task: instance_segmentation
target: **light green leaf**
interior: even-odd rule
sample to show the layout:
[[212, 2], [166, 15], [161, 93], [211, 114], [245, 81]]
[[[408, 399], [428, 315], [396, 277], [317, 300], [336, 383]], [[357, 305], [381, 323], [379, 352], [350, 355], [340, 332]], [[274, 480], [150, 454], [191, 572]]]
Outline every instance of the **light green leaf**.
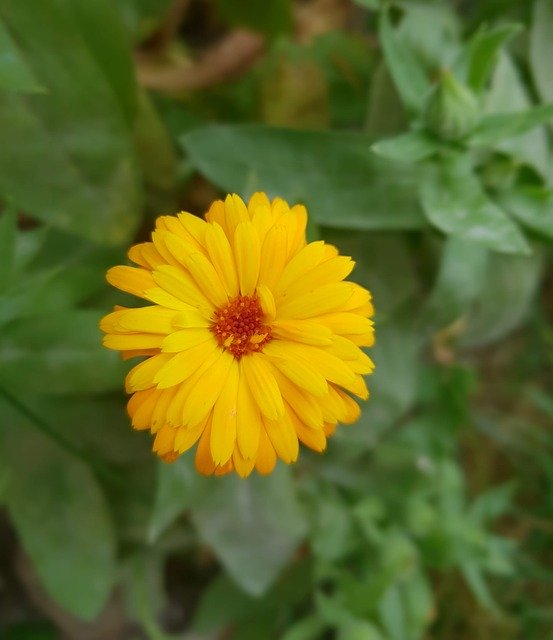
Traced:
[[318, 640], [322, 637], [324, 637], [324, 632], [327, 625], [317, 614], [313, 614], [303, 618], [290, 626], [281, 637], [281, 640]]
[[412, 52], [405, 45], [404, 41], [400, 39], [391, 24], [389, 12], [384, 9], [380, 16], [379, 34], [387, 66], [394, 80], [397, 89], [402, 98], [404, 103], [407, 108], [417, 112], [421, 111], [427, 93], [430, 85], [423, 71]]
[[461, 568], [462, 573], [472, 593], [481, 607], [498, 612], [499, 609], [490, 592], [480, 568], [476, 562], [464, 562]]
[[44, 92], [45, 90], [36, 80], [5, 26], [1, 21], [0, 24], [0, 90], [16, 91], [21, 92]]
[[67, 611], [80, 618], [91, 619], [99, 614], [112, 590], [115, 577], [115, 534], [106, 501], [94, 476], [83, 463], [61, 450], [58, 446], [30, 428], [26, 422], [3, 401], [0, 408], [3, 418], [0, 427], [0, 461], [11, 472], [4, 496], [10, 516], [25, 550], [31, 559], [41, 582], [52, 597]]
[[522, 25], [514, 23], [515, 24], [505, 24], [489, 29], [482, 28], [477, 31], [454, 66], [454, 71], [459, 74], [474, 91], [479, 92], [483, 90], [497, 59], [498, 52], [505, 43], [521, 30]]
[[489, 264], [484, 276], [481, 293], [467, 319], [461, 344], [469, 347], [482, 346], [500, 339], [518, 327], [526, 318], [529, 312], [541, 278], [544, 256], [535, 248], [532, 256], [512, 256], [494, 253], [490, 255]]
[[415, 163], [428, 158], [441, 149], [439, 141], [435, 139], [425, 132], [421, 131], [412, 131], [393, 138], [379, 141], [372, 145], [371, 149], [377, 154], [384, 157], [398, 162]]
[[466, 158], [458, 157], [436, 163], [433, 171], [426, 175], [421, 185], [421, 203], [429, 221], [446, 234], [453, 235], [478, 242], [493, 250], [508, 253], [528, 254], [530, 250], [524, 237], [517, 227], [503, 211], [488, 198], [482, 189]]
[[553, 76], [551, 72], [551, 66], [550, 62], [553, 58], [553, 39], [551, 34], [553, 33], [553, 3], [549, 0], [536, 0], [533, 5], [533, 13], [531, 30], [530, 35], [530, 58], [531, 68], [539, 93], [544, 101], [553, 102]]
[[102, 347], [98, 323], [102, 314], [92, 310], [68, 310], [59, 313], [19, 320], [4, 327], [0, 340], [0, 384], [5, 384], [17, 391], [49, 395], [82, 394], [112, 390], [121, 386], [127, 366], [121, 362], [118, 355]]
[[337, 636], [337, 640], [385, 640], [385, 638], [377, 627], [367, 620], [353, 619], [340, 626]]
[[415, 186], [418, 178], [410, 167], [383, 160], [370, 150], [371, 141], [368, 136], [342, 132], [317, 132], [297, 131], [260, 126], [233, 126], [214, 126], [196, 130], [180, 138], [192, 163], [206, 176], [222, 188], [249, 196], [254, 190], [264, 190], [272, 196], [281, 196], [291, 203], [304, 202], [319, 224], [333, 227], [355, 229], [408, 229], [420, 227], [424, 220], [416, 201]]
[[476, 146], [492, 146], [506, 139], [519, 136], [537, 127], [546, 123], [553, 118], [553, 105], [541, 105], [522, 111], [510, 113], [499, 113], [490, 115], [483, 118], [473, 133], [469, 137], [470, 144]]
[[209, 488], [192, 508], [192, 516], [202, 539], [209, 544], [230, 575], [247, 593], [258, 596], [265, 592], [276, 579], [306, 532], [306, 523], [297, 501], [288, 468], [280, 466], [269, 476], [252, 476], [245, 481], [235, 475], [212, 479]]
[[[132, 78], [124, 81], [125, 69], [132, 69], [123, 59], [130, 57], [123, 40], [111, 41], [119, 32], [109, 0], [97, 0], [90, 9], [79, 9], [61, 0], [43, 0], [31, 11], [17, 0], [6, 0], [0, 4], [0, 19], [12, 35], [35, 77], [48, 90], [47, 94], [5, 94], [0, 102], [0, 126], [3, 136], [0, 152], [0, 192], [25, 212], [52, 225], [106, 244], [122, 243], [128, 240], [136, 228], [141, 211], [141, 190], [129, 120], [132, 103]], [[88, 18], [93, 15], [103, 23], [93, 46]]]
[[499, 194], [497, 199], [501, 206], [523, 224], [534, 231], [548, 238], [553, 238], [553, 190], [546, 187], [531, 185], [518, 185], [513, 190]]

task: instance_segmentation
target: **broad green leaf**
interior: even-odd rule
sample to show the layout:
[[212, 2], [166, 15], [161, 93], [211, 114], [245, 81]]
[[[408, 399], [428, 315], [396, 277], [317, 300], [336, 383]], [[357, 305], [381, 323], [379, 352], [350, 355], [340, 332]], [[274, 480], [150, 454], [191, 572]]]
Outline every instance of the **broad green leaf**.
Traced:
[[[489, 90], [485, 96], [485, 113], [491, 115], [508, 111], [518, 112], [527, 109], [531, 106], [530, 96], [521, 76], [511, 57], [504, 52], [500, 52], [498, 63], [492, 73]], [[496, 149], [511, 155], [517, 160], [528, 164], [548, 179], [550, 174], [550, 166], [548, 142], [545, 128], [541, 127], [529, 131], [519, 137], [502, 140], [495, 145]]]
[[297, 131], [260, 126], [214, 126], [196, 130], [180, 138], [192, 163], [206, 176], [222, 188], [249, 196], [254, 190], [264, 190], [272, 196], [281, 196], [291, 203], [304, 202], [319, 224], [332, 227], [355, 229], [408, 229], [420, 227], [423, 221], [415, 194], [416, 174], [410, 167], [383, 160], [370, 150], [371, 140], [366, 135], [340, 132], [317, 132]]
[[426, 326], [446, 325], [461, 317], [469, 308], [480, 292], [483, 285], [485, 272], [488, 266], [488, 250], [479, 243], [472, 240], [452, 235], [446, 239], [436, 282], [428, 302], [427, 312], [424, 317], [424, 322]]
[[[107, 0], [98, 0], [91, 9], [78, 9], [62, 0], [43, 0], [31, 11], [17, 0], [6, 0], [0, 4], [0, 20], [13, 35], [34, 76], [47, 90], [46, 94], [6, 94], [0, 102], [0, 127], [4, 134], [0, 151], [0, 192], [25, 212], [52, 225], [106, 244], [122, 243], [128, 240], [137, 226], [141, 204], [141, 190], [129, 120], [133, 97], [129, 95], [133, 80], [122, 80], [129, 63], [121, 62], [127, 53], [122, 41], [112, 42], [119, 32]], [[92, 16], [102, 21], [102, 26], [93, 46], [88, 18]]]
[[498, 51], [516, 34], [520, 32], [522, 25], [518, 24], [505, 24], [489, 29], [481, 28], [473, 36], [454, 66], [454, 71], [459, 74], [465, 79], [469, 87], [478, 92], [482, 91], [497, 60]]
[[0, 384], [6, 384], [18, 391], [37, 394], [56, 395], [97, 393], [121, 387], [127, 367], [115, 352], [110, 352], [102, 347], [98, 323], [102, 314], [92, 310], [66, 310], [58, 313], [24, 319], [4, 326], [0, 340]]
[[430, 85], [423, 71], [412, 52], [406, 46], [404, 42], [398, 35], [391, 24], [389, 12], [385, 9], [380, 16], [379, 35], [387, 66], [394, 80], [397, 89], [406, 107], [411, 110], [417, 112], [421, 110]]
[[379, 141], [372, 145], [371, 149], [377, 154], [384, 157], [398, 162], [415, 163], [428, 158], [441, 149], [440, 142], [423, 131], [412, 131], [393, 138]]
[[17, 229], [16, 214], [14, 210], [7, 208], [0, 214], [0, 294], [9, 286], [15, 267], [16, 244], [17, 238]]
[[501, 206], [524, 225], [536, 232], [548, 238], [553, 238], [553, 190], [546, 187], [531, 185], [517, 185], [512, 190], [499, 194], [497, 198]]
[[365, 131], [373, 140], [381, 138], [400, 134], [409, 126], [407, 115], [390, 73], [383, 61], [381, 61], [372, 76], [370, 87], [368, 106], [365, 127]]
[[495, 251], [510, 253], [527, 254], [530, 250], [524, 236], [506, 214], [486, 196], [466, 159], [459, 157], [435, 163], [433, 172], [428, 172], [421, 185], [421, 203], [430, 222], [446, 234], [478, 242]]
[[274, 36], [290, 31], [292, 24], [292, 5], [290, 0], [265, 0], [261, 2], [254, 0], [216, 0], [221, 15], [232, 24], [246, 27], [254, 31], [260, 31], [270, 36]]
[[162, 21], [166, 16], [171, 4], [172, 0], [116, 0], [115, 5], [121, 16], [123, 22], [133, 41], [137, 42], [141, 42], [149, 37], [159, 26]]
[[519, 136], [541, 125], [546, 123], [553, 118], [553, 105], [541, 105], [522, 111], [510, 113], [500, 113], [489, 115], [483, 118], [474, 132], [470, 135], [469, 140], [470, 144], [476, 146], [490, 146], [507, 139]]
[[529, 313], [541, 278], [544, 258], [536, 247], [532, 256], [514, 256], [492, 253], [483, 281], [481, 292], [474, 308], [468, 316], [461, 344], [470, 347], [486, 345], [502, 338], [515, 329], [525, 320]]
[[549, 0], [536, 0], [533, 5], [533, 11], [532, 24], [530, 34], [530, 60], [531, 68], [539, 93], [544, 101], [553, 102], [553, 77], [551, 70], [550, 62], [553, 57], [553, 39], [551, 35], [553, 32], [553, 3]]
[[9, 33], [5, 25], [0, 22], [0, 90], [35, 93], [33, 92], [45, 92], [44, 88], [37, 82], [25, 60]]
[[354, 619], [353, 620], [346, 622], [338, 628], [337, 640], [386, 640], [379, 629], [368, 620]]
[[8, 405], [2, 402], [1, 409], [3, 419], [0, 426], [0, 461], [11, 473], [4, 497], [10, 517], [26, 552], [30, 557], [40, 580], [50, 595], [67, 611], [80, 618], [91, 619], [100, 613], [114, 585], [115, 573], [115, 533], [105, 499], [96, 480], [87, 465], [61, 450], [58, 446], [36, 431]]
[[209, 489], [192, 507], [192, 517], [204, 542], [209, 544], [230, 575], [247, 593], [258, 596], [265, 592], [281, 572], [306, 532], [306, 523], [295, 494], [289, 470], [280, 465], [270, 476], [252, 476], [245, 481], [234, 475], [209, 481]]

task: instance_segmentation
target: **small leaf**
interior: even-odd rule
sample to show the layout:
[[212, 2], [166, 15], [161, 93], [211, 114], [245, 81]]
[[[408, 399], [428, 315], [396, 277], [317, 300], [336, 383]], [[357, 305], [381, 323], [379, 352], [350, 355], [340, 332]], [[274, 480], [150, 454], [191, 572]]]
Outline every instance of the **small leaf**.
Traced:
[[500, 113], [487, 116], [483, 118], [474, 132], [470, 135], [469, 140], [470, 144], [474, 146], [491, 146], [503, 140], [519, 136], [537, 127], [546, 123], [553, 118], [553, 105], [540, 105], [523, 111], [508, 113]]
[[418, 228], [424, 223], [416, 197], [417, 172], [410, 167], [384, 160], [370, 150], [371, 139], [364, 134], [340, 132], [313, 132], [282, 129], [256, 125], [213, 126], [196, 130], [180, 138], [192, 163], [206, 176], [223, 189], [238, 192], [248, 197], [254, 190], [264, 190], [272, 196], [281, 196], [291, 203], [301, 202], [307, 205], [310, 213], [319, 224], [339, 228], [358, 229], [405, 229]]
[[421, 161], [430, 157], [442, 148], [440, 143], [423, 131], [412, 131], [390, 139], [382, 140], [372, 145], [371, 149], [377, 154], [394, 161], [409, 163], [413, 163]]
[[67, 611], [80, 618], [91, 619], [100, 613], [113, 587], [115, 576], [115, 534], [108, 507], [99, 485], [87, 466], [62, 450], [54, 443], [31, 429], [26, 421], [9, 406], [2, 401], [1, 410], [4, 419], [0, 426], [0, 461], [11, 472], [4, 496], [10, 516], [25, 550], [29, 555], [40, 579], [47, 591]]
[[523, 235], [505, 213], [486, 196], [466, 159], [461, 157], [446, 159], [434, 166], [434, 170], [426, 175], [421, 186], [421, 203], [430, 222], [445, 233], [476, 241], [493, 250], [508, 253], [528, 254], [530, 249]]
[[7, 30], [5, 25], [0, 20], [0, 90], [14, 91], [30, 93], [42, 93], [46, 91], [37, 81], [30, 69], [23, 56]]
[[500, 25], [491, 29], [480, 29], [472, 38], [458, 61], [454, 64], [454, 69], [461, 77], [465, 78], [467, 83], [474, 91], [479, 92], [483, 90], [496, 61], [498, 52], [505, 43], [521, 30], [522, 25], [515, 23]]
[[422, 69], [412, 52], [408, 49], [392, 27], [388, 10], [383, 10], [380, 16], [379, 35], [388, 68], [394, 80], [397, 89], [406, 107], [416, 112], [420, 112], [430, 85]]

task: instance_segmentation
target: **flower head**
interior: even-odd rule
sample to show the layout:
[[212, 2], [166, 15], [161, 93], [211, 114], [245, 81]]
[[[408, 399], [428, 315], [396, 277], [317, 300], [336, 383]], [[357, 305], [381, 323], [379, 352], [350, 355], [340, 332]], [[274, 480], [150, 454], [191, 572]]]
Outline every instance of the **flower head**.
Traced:
[[303, 205], [290, 206], [280, 198], [270, 202], [265, 193], [254, 194], [247, 205], [235, 194], [214, 202], [203, 220], [188, 213], [158, 217], [151, 241], [133, 246], [127, 255], [137, 266], [116, 266], [109, 270], [106, 278], [113, 286], [146, 300], [148, 305], [137, 308], [118, 308], [101, 320], [105, 347], [121, 351], [124, 358], [139, 356], [143, 358], [126, 376], [126, 391], [132, 395], [127, 407], [135, 429], [148, 429], [155, 435], [153, 450], [167, 462], [196, 445], [196, 468], [203, 474], [224, 474], [234, 470], [244, 478], [255, 469], [262, 474], [271, 472], [278, 457], [288, 464], [296, 461], [300, 442], [320, 453], [339, 423], [354, 423], [361, 410], [352, 395], [365, 399], [369, 396], [363, 375], [372, 372], [373, 364], [360, 347], [374, 344], [371, 294], [357, 284], [345, 281], [355, 263], [321, 240], [305, 244], [307, 214]]

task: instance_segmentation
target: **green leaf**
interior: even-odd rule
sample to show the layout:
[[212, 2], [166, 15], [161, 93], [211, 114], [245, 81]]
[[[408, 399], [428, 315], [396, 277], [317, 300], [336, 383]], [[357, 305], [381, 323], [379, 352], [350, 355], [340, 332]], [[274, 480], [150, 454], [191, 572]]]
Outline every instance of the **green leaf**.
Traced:
[[281, 640], [317, 640], [322, 637], [324, 637], [324, 632], [327, 626], [325, 622], [316, 614], [312, 614], [296, 622], [289, 627], [281, 637]]
[[533, 5], [533, 13], [531, 30], [530, 35], [530, 60], [531, 68], [539, 93], [544, 101], [553, 102], [553, 77], [551, 73], [551, 69], [550, 62], [553, 58], [553, 40], [551, 36], [553, 32], [553, 4], [548, 0], [536, 0]]
[[517, 227], [502, 210], [489, 199], [482, 189], [468, 162], [468, 158], [458, 157], [443, 160], [434, 164], [434, 170], [426, 175], [421, 185], [421, 203], [429, 221], [446, 234], [453, 235], [478, 242], [495, 251], [510, 253], [528, 254], [530, 250], [524, 237]]
[[221, 15], [232, 24], [241, 26], [273, 36], [290, 31], [292, 26], [292, 6], [290, 0], [265, 0], [261, 2], [254, 0], [216, 0]]
[[0, 339], [0, 384], [5, 384], [17, 391], [49, 395], [79, 394], [94, 393], [111, 390], [121, 386], [127, 366], [121, 362], [118, 355], [102, 347], [98, 323], [102, 314], [92, 310], [72, 310], [54, 314], [23, 319], [5, 326]]
[[319, 224], [333, 227], [355, 229], [408, 229], [420, 227], [423, 221], [416, 199], [415, 188], [417, 178], [412, 168], [383, 160], [370, 150], [371, 140], [366, 135], [341, 132], [317, 132], [297, 131], [260, 126], [216, 126], [195, 130], [181, 138], [192, 163], [206, 176], [225, 190], [238, 192], [248, 196], [255, 190], [264, 190], [272, 196], [281, 196], [291, 203], [304, 202]]
[[546, 123], [553, 118], [553, 105], [540, 105], [523, 111], [510, 113], [502, 113], [490, 115], [483, 118], [473, 133], [469, 137], [470, 144], [476, 146], [491, 146], [500, 142], [503, 140], [519, 136], [537, 127]]
[[529, 314], [542, 274], [544, 256], [535, 248], [532, 256], [512, 256], [494, 253], [490, 255], [489, 264], [484, 276], [480, 295], [467, 319], [461, 344], [470, 347], [481, 346], [499, 340], [519, 326]]
[[496, 61], [498, 52], [505, 43], [521, 30], [522, 25], [514, 23], [500, 25], [490, 29], [480, 28], [472, 38], [458, 61], [454, 64], [454, 71], [464, 78], [470, 88], [477, 92], [481, 92], [484, 88]]
[[415, 163], [428, 158], [441, 149], [440, 142], [423, 131], [412, 131], [386, 140], [382, 140], [372, 145], [371, 149], [377, 154], [384, 157], [398, 162]]
[[21, 92], [44, 92], [45, 90], [36, 80], [5, 26], [0, 21], [0, 90], [16, 91]]
[[378, 628], [368, 621], [359, 619], [353, 619], [340, 626], [337, 636], [337, 640], [386, 640]]
[[280, 465], [270, 476], [251, 476], [246, 481], [234, 475], [208, 481], [209, 490], [204, 493], [201, 500], [197, 500], [192, 509], [192, 517], [203, 540], [209, 544], [230, 575], [247, 593], [258, 596], [266, 591], [284, 567], [306, 532], [306, 523], [296, 498], [289, 470]]
[[0, 426], [0, 460], [10, 473], [9, 483], [6, 489], [5, 498], [9, 513], [26, 553], [30, 556], [39, 578], [50, 595], [67, 611], [80, 618], [91, 619], [99, 614], [112, 590], [115, 577], [115, 534], [106, 502], [96, 480], [88, 468], [80, 461], [64, 452], [54, 443], [29, 428], [28, 423], [3, 402], [1, 408], [3, 420]]
[[9, 286], [15, 267], [15, 261], [17, 234], [16, 214], [14, 210], [7, 208], [0, 214], [0, 294]]
[[384, 9], [380, 16], [379, 34], [387, 66], [394, 80], [397, 89], [406, 107], [416, 112], [420, 112], [430, 85], [423, 71], [412, 52], [405, 45], [404, 41], [400, 39], [391, 24], [389, 12]]
[[553, 239], [553, 190], [549, 188], [533, 185], [518, 185], [510, 191], [499, 194], [497, 199], [501, 206], [524, 225], [536, 232], [548, 238]]
[[[124, 59], [130, 57], [122, 39], [112, 42], [119, 32], [113, 12], [107, 0], [98, 0], [87, 9], [59, 0], [43, 0], [30, 11], [17, 0], [6, 0], [0, 4], [0, 20], [10, 32], [35, 77], [48, 90], [47, 94], [5, 94], [0, 102], [0, 126], [3, 136], [0, 152], [0, 193], [27, 213], [52, 225], [106, 244], [122, 243], [128, 240], [137, 226], [141, 203], [141, 190], [129, 120], [132, 103], [132, 78], [124, 81], [125, 70], [133, 68]], [[93, 47], [89, 21], [91, 17], [103, 23]], [[32, 189], [28, 186], [32, 175]]]

